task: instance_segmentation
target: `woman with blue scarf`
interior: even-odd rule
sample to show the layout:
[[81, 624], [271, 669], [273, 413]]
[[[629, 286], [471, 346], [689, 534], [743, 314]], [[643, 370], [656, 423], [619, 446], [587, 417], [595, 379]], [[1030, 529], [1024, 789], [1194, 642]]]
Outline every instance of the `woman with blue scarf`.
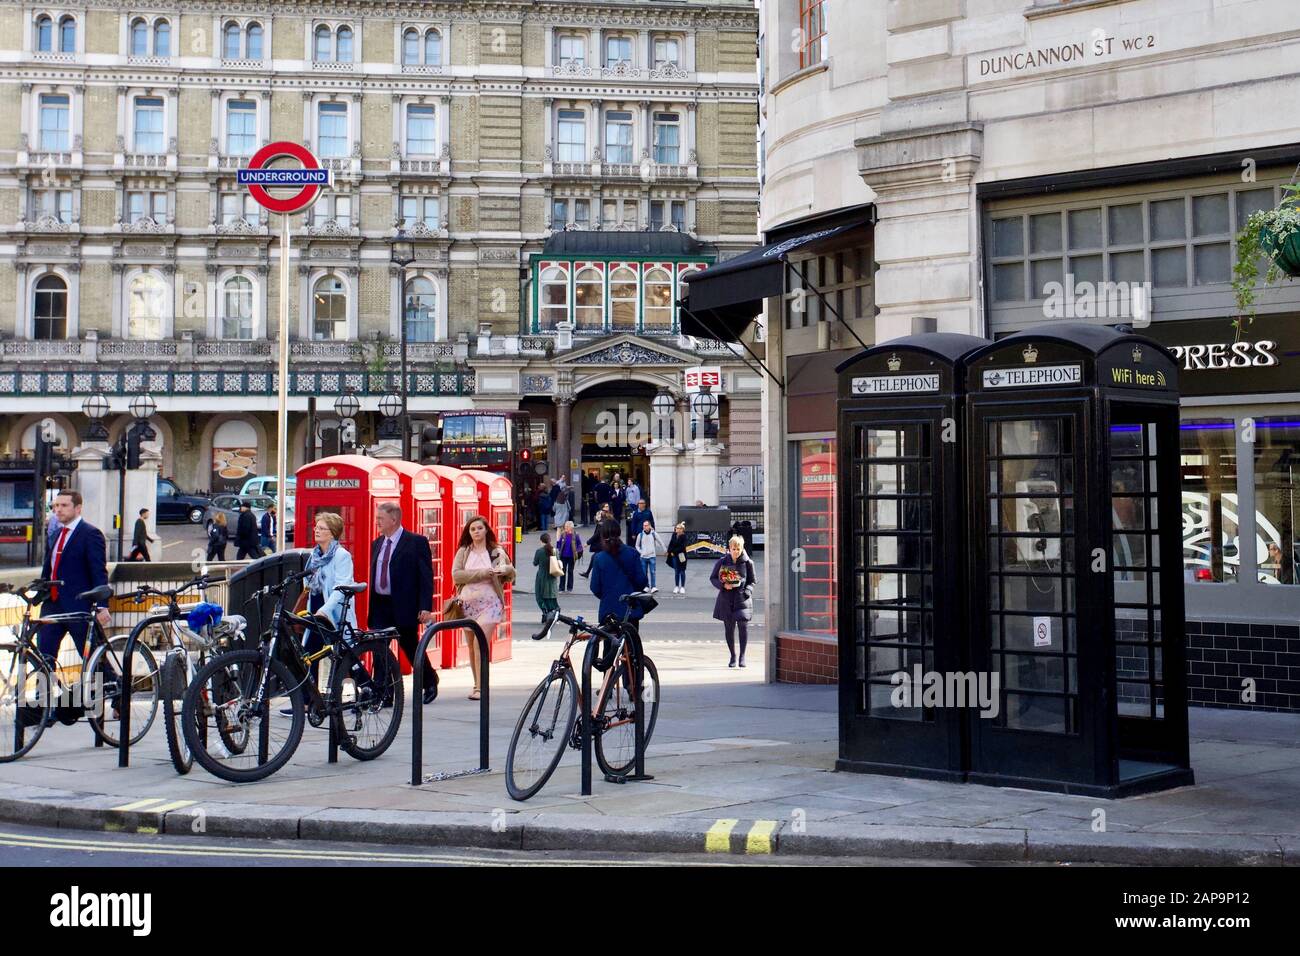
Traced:
[[[304, 584], [308, 594], [307, 610], [313, 615], [320, 616], [336, 628], [340, 626], [344, 594], [335, 590], [337, 585], [354, 585], [352, 555], [338, 542], [343, 530], [343, 521], [339, 515], [322, 511], [316, 517], [314, 528], [316, 544], [310, 555], [305, 570], [309, 572]], [[304, 636], [303, 648], [309, 653], [319, 650], [325, 643], [316, 629], [309, 629]], [[353, 628], [357, 626], [354, 605], [348, 603], [347, 621]], [[312, 680], [316, 682], [318, 664], [312, 664]]]

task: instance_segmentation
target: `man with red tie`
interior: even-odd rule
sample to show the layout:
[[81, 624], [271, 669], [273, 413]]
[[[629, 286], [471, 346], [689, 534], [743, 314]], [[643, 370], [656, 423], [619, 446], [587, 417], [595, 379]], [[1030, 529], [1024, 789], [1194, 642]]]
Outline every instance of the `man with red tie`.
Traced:
[[[77, 600], [77, 594], [108, 584], [105, 538], [101, 531], [82, 519], [83, 498], [78, 491], [62, 491], [54, 500], [53, 511], [59, 523], [44, 560], [42, 578], [63, 581], [61, 586], [51, 590], [50, 598], [42, 608], [43, 613], [89, 612], [91, 604]], [[38, 635], [39, 651], [53, 662], [65, 634], [70, 633], [79, 653], [84, 657], [88, 625], [49, 624], [42, 627]], [[101, 626], [107, 627], [112, 621], [107, 609], [100, 609], [97, 618]]]
[[[421, 626], [433, 621], [433, 578], [431, 550], [426, 536], [406, 531], [402, 526], [402, 513], [398, 505], [386, 501], [377, 506], [376, 523], [380, 536], [373, 542], [367, 626], [371, 629], [397, 627], [399, 634], [398, 643], [414, 667]], [[427, 654], [422, 662], [424, 677], [424, 703], [431, 703], [438, 694], [438, 673], [429, 665]]]

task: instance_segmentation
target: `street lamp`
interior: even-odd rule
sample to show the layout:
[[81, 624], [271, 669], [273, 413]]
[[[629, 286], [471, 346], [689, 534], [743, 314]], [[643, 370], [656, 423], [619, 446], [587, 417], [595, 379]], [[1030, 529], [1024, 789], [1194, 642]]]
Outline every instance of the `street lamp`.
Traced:
[[[658, 439], [662, 441], [672, 439], [672, 427], [670, 417], [676, 409], [676, 401], [667, 389], [661, 388], [652, 401], [652, 409], [659, 420], [658, 425]], [[668, 435], [664, 434], [665, 430], [664, 426], [665, 422], [669, 422]]]
[[[359, 412], [360, 402], [350, 388], [349, 389], [336, 398], [334, 405], [334, 409], [340, 420], [340, 452], [344, 443], [352, 444], [355, 437], [355, 425], [354, 416]], [[353, 440], [346, 439], [350, 432], [353, 436]]]
[[410, 430], [408, 414], [407, 352], [408, 324], [411, 319], [412, 307], [408, 304], [406, 272], [407, 268], [416, 258], [415, 244], [407, 235], [405, 229], [399, 226], [398, 232], [393, 242], [389, 259], [399, 270], [399, 306], [401, 310], [400, 343], [400, 423], [403, 460], [410, 460]]
[[149, 418], [156, 412], [157, 404], [150, 394], [146, 392], [133, 398], [129, 404], [129, 409], [132, 415], [138, 420], [145, 420]]
[[[156, 440], [156, 432], [148, 425], [148, 419], [157, 411], [157, 403], [147, 391], [131, 398], [128, 407], [134, 421], [124, 429], [114, 449], [114, 456], [119, 474], [119, 484], [117, 552], [117, 560], [123, 560], [126, 516], [125, 511], [125, 484], [127, 471], [139, 468], [141, 443]], [[103, 403], [103, 409], [107, 411], [107, 401], [101, 396], [97, 396]], [[90, 406], [94, 396], [83, 405], [83, 410]], [[94, 407], [99, 407], [97, 402]]]
[[100, 392], [87, 397], [82, 404], [82, 411], [91, 422], [85, 437], [86, 442], [106, 442], [108, 438], [108, 432], [102, 421], [109, 411], [109, 403], [106, 397]]
[[399, 418], [403, 409], [403, 400], [399, 395], [389, 392], [380, 399], [379, 410], [384, 419], [381, 425], [378, 437], [382, 439], [391, 439], [401, 437], [401, 422]]
[[711, 385], [702, 385], [699, 392], [692, 398], [692, 408], [697, 418], [703, 420], [703, 436], [706, 441], [716, 436], [716, 425], [712, 417], [718, 412], [719, 405], [718, 398], [711, 393]]

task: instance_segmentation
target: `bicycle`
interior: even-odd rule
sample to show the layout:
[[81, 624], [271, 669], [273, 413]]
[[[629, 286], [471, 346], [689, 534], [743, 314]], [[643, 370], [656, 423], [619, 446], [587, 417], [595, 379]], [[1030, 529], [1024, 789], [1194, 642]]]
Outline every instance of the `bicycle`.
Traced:
[[[163, 704], [164, 724], [169, 755], [175, 770], [182, 775], [189, 773], [194, 761], [181, 729], [182, 712], [181, 703], [185, 691], [213, 650], [224, 647], [228, 648], [240, 641], [246, 620], [238, 615], [227, 615], [220, 624], [205, 626], [196, 631], [179, 623], [198, 605], [181, 606], [176, 598], [195, 587], [205, 599], [209, 582], [206, 576], [200, 576], [174, 589], [160, 590], [148, 585], [139, 586], [134, 593], [134, 603], [141, 604], [151, 596], [162, 597], [163, 602], [151, 608], [130, 633], [136, 640], [135, 655], [143, 649], [166, 651], [158, 683]], [[155, 716], [151, 714], [149, 718], [150, 726]]]
[[[111, 587], [104, 585], [77, 595], [77, 600], [92, 603], [92, 609], [87, 612], [64, 612], [33, 617], [34, 608], [47, 602], [53, 589], [63, 585], [59, 580], [34, 580], [23, 586], [0, 585], [0, 593], [12, 593], [26, 605], [19, 631], [14, 640], [0, 642], [0, 763], [16, 761], [33, 749], [47, 727], [57, 720], [70, 724], [86, 714], [97, 737], [113, 746], [104, 718], [103, 700], [115, 694], [121, 674], [120, 657], [116, 658], [117, 672], [95, 689], [94, 675], [103, 670], [107, 675], [115, 659], [103, 650], [110, 645], [96, 619], [97, 610], [112, 596]], [[80, 676], [82, 701], [86, 701], [88, 684], [93, 705], [58, 705], [56, 714], [56, 700], [71, 695], [74, 689], [65, 684], [59, 668], [40, 653], [37, 637], [40, 627], [46, 624], [86, 624], [89, 629], [86, 647], [90, 657]]]
[[[344, 595], [339, 628], [335, 628], [322, 618], [285, 609], [291, 585], [309, 576], [305, 570], [259, 590], [258, 596], [272, 595], [279, 598], [272, 620], [257, 649], [227, 651], [201, 666], [186, 690], [182, 705], [181, 730], [196, 762], [217, 777], [235, 783], [262, 780], [284, 767], [301, 742], [304, 720], [316, 728], [329, 724], [341, 748], [356, 760], [375, 760], [390, 747], [400, 727], [405, 693], [399, 665], [391, 649], [397, 630], [357, 631], [346, 622], [348, 606], [366, 584], [341, 585], [334, 589]], [[314, 629], [324, 638], [321, 650], [306, 653], [294, 629]], [[314, 663], [329, 660], [328, 693], [322, 694], [312, 672]]]
[[[550, 611], [543, 619], [543, 630], [532, 636], [534, 640], [546, 639], [557, 620], [570, 626], [569, 638], [544, 679], [534, 688], [517, 721], [507, 752], [506, 783], [510, 797], [523, 802], [541, 790], [557, 767], [566, 746], [576, 750], [582, 747], [581, 731], [576, 720], [580, 708], [587, 713], [570, 655], [574, 645], [591, 637], [609, 642], [595, 666], [605, 673], [591, 713], [596, 760], [606, 777], [625, 777], [632, 771], [637, 757], [635, 734], [637, 702], [650, 704], [648, 715], [644, 715], [643, 746], [648, 746], [657, 720], [660, 699], [658, 671], [653, 661], [642, 653], [638, 630], [628, 622], [633, 608], [638, 605], [645, 614], [658, 604], [648, 592], [638, 592], [621, 598], [627, 607], [621, 620], [608, 617], [604, 628], [586, 623], [582, 617], [572, 618]], [[640, 674], [634, 662], [641, 661]]]

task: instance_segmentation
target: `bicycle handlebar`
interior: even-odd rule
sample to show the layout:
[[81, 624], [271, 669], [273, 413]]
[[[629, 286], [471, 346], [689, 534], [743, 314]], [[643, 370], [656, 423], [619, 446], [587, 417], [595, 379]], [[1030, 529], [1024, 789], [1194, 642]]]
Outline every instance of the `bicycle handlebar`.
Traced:
[[42, 603], [52, 589], [56, 587], [62, 587], [64, 583], [62, 580], [45, 579], [37, 579], [23, 585], [0, 584], [0, 593], [11, 593], [16, 595], [29, 606]]
[[[544, 614], [542, 630], [530, 636], [534, 640], [543, 640], [548, 636], [556, 621], [561, 622], [579, 630], [608, 638], [615, 637], [598, 625], [591, 624], [580, 618], [570, 618], [556, 611]], [[624, 595], [625, 611], [622, 619], [616, 619], [613, 615], [609, 615], [606, 620], [613, 621], [618, 625], [627, 623], [634, 603], [625, 599], [634, 595]], [[637, 594], [643, 594], [648, 592], [633, 592]]]
[[142, 585], [135, 590], [134, 599], [137, 604], [142, 603], [147, 596], [152, 595], [164, 597], [173, 600], [178, 596], [196, 586], [205, 591], [210, 585], [207, 575], [201, 575], [185, 584], [171, 590], [161, 590], [148, 585]]

